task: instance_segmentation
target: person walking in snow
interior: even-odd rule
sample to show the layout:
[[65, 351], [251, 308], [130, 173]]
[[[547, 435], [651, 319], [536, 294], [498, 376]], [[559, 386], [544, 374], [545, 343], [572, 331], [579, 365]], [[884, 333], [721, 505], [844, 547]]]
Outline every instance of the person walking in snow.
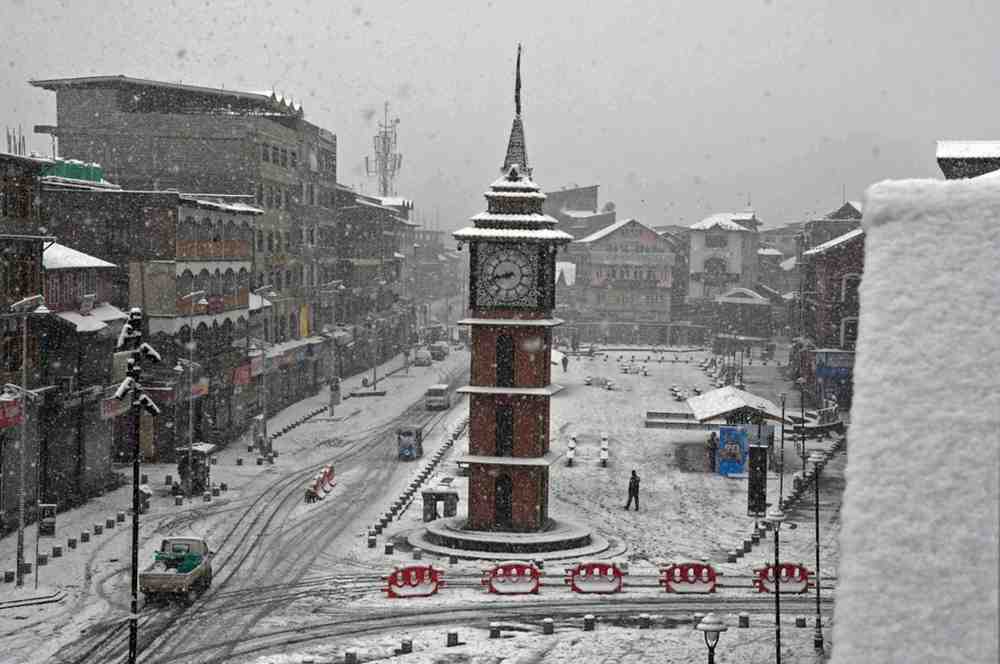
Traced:
[[566, 372], [568, 367], [569, 361], [568, 356], [564, 354], [561, 360], [562, 367], [564, 372]]
[[632, 470], [628, 490], [628, 501], [625, 507], [627, 511], [634, 500], [635, 504], [635, 510], [639, 511], [639, 491], [640, 479], [635, 470]]

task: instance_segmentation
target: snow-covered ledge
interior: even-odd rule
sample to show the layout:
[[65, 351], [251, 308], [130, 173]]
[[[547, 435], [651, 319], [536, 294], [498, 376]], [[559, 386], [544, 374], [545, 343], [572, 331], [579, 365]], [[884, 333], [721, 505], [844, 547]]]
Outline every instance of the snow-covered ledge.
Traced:
[[869, 188], [864, 206], [866, 257], [860, 291], [861, 311], [854, 379], [854, 395], [842, 522], [842, 550], [833, 633], [833, 664], [994, 663], [998, 661], [998, 523], [1000, 448], [1000, 322], [1000, 175], [958, 181], [886, 181]]

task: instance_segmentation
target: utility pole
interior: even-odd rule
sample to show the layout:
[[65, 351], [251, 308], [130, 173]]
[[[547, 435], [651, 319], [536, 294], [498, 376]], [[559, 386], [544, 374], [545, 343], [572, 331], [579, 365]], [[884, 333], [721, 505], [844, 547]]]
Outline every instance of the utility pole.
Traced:
[[138, 626], [138, 559], [139, 537], [139, 515], [141, 507], [140, 486], [140, 439], [141, 411], [145, 411], [155, 417], [161, 411], [144, 391], [140, 381], [142, 372], [141, 361], [147, 359], [153, 362], [161, 362], [161, 357], [151, 345], [143, 341], [143, 314], [140, 308], [134, 307], [130, 310], [128, 319], [123, 325], [117, 341], [117, 351], [131, 350], [132, 354], [128, 361], [126, 376], [115, 392], [114, 397], [119, 400], [131, 398], [131, 415], [133, 419], [133, 489], [131, 571], [131, 595], [128, 663], [135, 664], [137, 656]]
[[378, 132], [373, 138], [374, 157], [365, 157], [366, 171], [369, 177], [378, 177], [379, 195], [383, 197], [394, 195], [394, 181], [401, 168], [402, 160], [402, 154], [397, 151], [397, 126], [400, 121], [398, 117], [390, 119], [389, 112], [389, 104], [387, 100], [384, 105], [384, 117], [378, 126]]

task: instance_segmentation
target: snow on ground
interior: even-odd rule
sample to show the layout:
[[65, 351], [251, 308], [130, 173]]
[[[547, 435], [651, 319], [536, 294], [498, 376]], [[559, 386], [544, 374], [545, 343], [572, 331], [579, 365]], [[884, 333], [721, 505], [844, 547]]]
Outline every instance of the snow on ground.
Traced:
[[[442, 664], [448, 662], [462, 662], [466, 664], [578, 664], [645, 664], [651, 661], [680, 664], [705, 661], [707, 650], [701, 632], [684, 623], [675, 627], [641, 630], [598, 623], [594, 632], [583, 632], [579, 620], [572, 625], [559, 625], [553, 635], [542, 635], [538, 626], [501, 622], [505, 628], [500, 639], [489, 639], [487, 629], [458, 626], [460, 646], [446, 647], [446, 628], [403, 631], [394, 635], [379, 635], [253, 659], [253, 664], [299, 664], [305, 661], [342, 662], [345, 650], [355, 649], [362, 661], [376, 661], [394, 664]], [[721, 633], [715, 654], [715, 661], [719, 664], [763, 663], [774, 660], [774, 629], [761, 620], [749, 629], [737, 629], [734, 618], [729, 618], [727, 632]], [[812, 651], [812, 629], [794, 628], [792, 623], [783, 621], [782, 640], [782, 661], [788, 664], [810, 664], [816, 661]], [[404, 637], [412, 640], [413, 653], [404, 655], [393, 654]]]
[[[460, 351], [429, 367], [411, 367], [380, 379], [379, 388], [389, 391], [385, 397], [349, 398], [336, 408], [334, 421], [320, 415], [276, 440], [274, 446], [281, 454], [274, 465], [257, 466], [242, 440], [218, 452], [218, 464], [211, 467], [213, 483], [227, 482], [230, 490], [206, 504], [198, 499], [177, 508], [163, 479], [167, 474], [177, 477], [175, 464], [142, 464], [154, 492], [149, 513], [141, 517], [140, 567], [150, 561], [162, 534], [195, 534], [211, 541], [228, 529], [253, 497], [289, 472], [312, 465], [319, 471], [324, 463], [336, 456], [338, 439], [354, 438], [391, 421], [422, 396], [427, 387], [448, 374], [460, 373], [468, 367], [468, 352]], [[54, 651], [62, 643], [73, 640], [81, 630], [97, 621], [127, 615], [131, 518], [79, 545], [76, 551], [66, 549], [66, 537], [78, 537], [82, 529], [93, 533], [93, 524], [100, 524], [131, 507], [131, 486], [124, 486], [57, 516], [57, 538], [42, 538], [39, 550], [49, 552], [53, 544], [63, 545], [63, 556], [40, 568], [39, 592], [34, 591], [34, 576], [27, 576], [22, 590], [9, 583], [0, 587], [0, 602], [62, 590], [69, 595], [62, 602], [0, 611], [0, 640], [10, 647], [43, 648], [42, 652]], [[321, 393], [288, 407], [269, 420], [269, 432], [276, 432], [329, 402], [326, 387]], [[0, 567], [13, 569], [16, 558], [16, 532], [0, 540]], [[342, 381], [342, 394], [361, 388], [361, 374]], [[402, 367], [401, 355], [379, 367], [379, 377]], [[34, 526], [26, 530], [26, 561], [34, 558]], [[310, 508], [319, 509], [343, 498], [335, 487], [332, 496]], [[373, 518], [380, 508], [373, 505], [367, 518]], [[119, 469], [130, 477], [131, 466]], [[243, 458], [243, 466], [236, 466], [237, 457]]]
[[1000, 566], [998, 521], [1000, 449], [996, 442], [1000, 419], [1000, 337], [996, 334], [1000, 312], [1000, 190], [994, 177], [955, 181], [887, 181], [869, 188], [865, 204], [866, 251], [856, 365], [848, 486], [844, 506], [843, 558], [835, 634], [837, 663], [998, 662], [998, 570]]

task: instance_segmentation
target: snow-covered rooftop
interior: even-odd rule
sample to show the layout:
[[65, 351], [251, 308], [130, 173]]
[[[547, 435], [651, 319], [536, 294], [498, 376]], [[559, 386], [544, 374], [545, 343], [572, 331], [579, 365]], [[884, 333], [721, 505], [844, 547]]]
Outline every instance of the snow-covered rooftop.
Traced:
[[563, 209], [560, 213], [572, 218], [577, 218], [584, 219], [596, 216], [602, 214], [602, 213], [595, 210], [591, 211], [587, 210]]
[[601, 239], [613, 233], [623, 227], [633, 222], [638, 223], [635, 219], [623, 219], [602, 228], [576, 241], [576, 243], [590, 243]]
[[770, 303], [768, 299], [749, 289], [741, 287], [730, 289], [730, 290], [715, 298], [715, 302], [724, 303], [760, 305], [769, 305]]
[[756, 254], [764, 256], [783, 256], [782, 252], [774, 248], [768, 247], [763, 247], [758, 250]]
[[742, 408], [749, 408], [765, 414], [770, 419], [782, 421], [781, 410], [772, 402], [764, 398], [731, 386], [727, 386], [687, 399], [687, 403], [691, 409], [695, 419], [702, 422], [722, 418], [729, 414]]
[[750, 232], [750, 229], [735, 221], [736, 218], [744, 219], [743, 213], [717, 213], [691, 225], [689, 228], [693, 230], [710, 230], [716, 228], [728, 231], [733, 231]]
[[85, 314], [73, 311], [58, 312], [56, 315], [66, 321], [73, 324], [80, 333], [99, 331], [108, 327], [108, 323], [126, 319], [128, 314], [108, 303], [102, 303], [93, 307], [89, 313]]
[[816, 246], [802, 253], [805, 256], [819, 255], [829, 250], [842, 245], [860, 236], [864, 235], [864, 229], [860, 227], [842, 235]]
[[569, 242], [573, 239], [571, 235], [562, 231], [551, 229], [484, 228], [466, 227], [453, 233], [453, 237], [457, 240], [467, 241], [472, 240], [516, 240]]
[[521, 223], [538, 224], [555, 225], [557, 220], [546, 214], [533, 213], [523, 214], [506, 214], [500, 213], [480, 212], [469, 219], [474, 222], [495, 223]]
[[262, 296], [251, 292], [249, 295], [248, 307], [250, 311], [255, 311], [272, 306], [271, 302]]
[[53, 243], [43, 250], [43, 267], [47, 270], [97, 268], [116, 268], [115, 264], [103, 260], [58, 243]]
[[779, 265], [783, 271], [790, 271], [796, 268], [797, 262], [797, 256], [791, 256], [791, 257], [780, 262]]
[[413, 206], [412, 200], [396, 196], [389, 196], [385, 197], [378, 197], [382, 205], [386, 206], [410, 208]]
[[1000, 232], [1000, 188], [994, 178], [957, 180], [884, 181], [868, 189], [864, 219], [866, 250], [854, 378], [854, 393], [840, 539], [842, 552], [837, 581], [832, 664], [943, 662], [998, 662], [998, 587], [1000, 583], [1000, 482], [1000, 446], [996, 445], [1000, 396], [1000, 337], [995, 333], [1000, 314]]
[[937, 159], [1000, 159], [1000, 140], [939, 140], [937, 144], [936, 155]]

